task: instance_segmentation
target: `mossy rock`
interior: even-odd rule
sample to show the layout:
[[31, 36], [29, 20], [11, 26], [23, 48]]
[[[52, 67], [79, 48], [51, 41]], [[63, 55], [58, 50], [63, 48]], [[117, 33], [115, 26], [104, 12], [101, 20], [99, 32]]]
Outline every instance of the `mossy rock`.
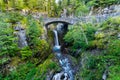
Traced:
[[105, 36], [106, 35], [102, 32], [98, 32], [100, 33], [95, 34], [95, 38], [98, 39], [104, 38]]

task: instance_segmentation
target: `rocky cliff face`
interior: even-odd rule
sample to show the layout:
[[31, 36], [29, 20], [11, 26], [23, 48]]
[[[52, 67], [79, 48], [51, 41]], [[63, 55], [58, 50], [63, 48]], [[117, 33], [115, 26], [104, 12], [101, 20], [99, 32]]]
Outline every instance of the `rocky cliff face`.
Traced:
[[120, 12], [120, 5], [111, 5], [111, 6], [103, 8], [99, 7], [100, 8], [94, 9], [92, 8], [89, 14], [90, 15], [94, 15], [95, 14], [100, 15], [101, 14], [105, 14], [118, 13]]

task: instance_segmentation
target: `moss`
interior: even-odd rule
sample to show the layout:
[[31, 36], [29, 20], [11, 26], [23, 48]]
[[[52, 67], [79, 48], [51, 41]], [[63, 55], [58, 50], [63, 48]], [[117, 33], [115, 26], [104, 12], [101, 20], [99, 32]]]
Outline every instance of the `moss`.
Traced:
[[115, 56], [120, 56], [120, 40], [118, 40], [114, 39], [116, 40], [111, 40], [108, 45], [107, 48], [108, 55], [109, 54]]
[[120, 80], [120, 65], [114, 65], [116, 66], [111, 66], [109, 70], [109, 75], [107, 80]]
[[93, 45], [99, 49], [105, 49], [106, 45], [105, 47], [105, 43], [104, 39], [99, 39], [101, 40], [95, 40], [93, 41]]
[[98, 39], [104, 38], [105, 36], [106, 35], [102, 32], [100, 33], [95, 34], [95, 38]]
[[49, 71], [54, 71], [51, 73], [57, 72], [55, 71], [60, 71], [61, 69], [57, 62], [56, 62], [53, 60], [54, 56], [52, 53], [49, 57], [50, 58], [48, 58], [41, 64], [37, 67], [38, 71], [36, 75], [37, 77], [37, 75], [41, 75], [40, 79], [42, 80], [46, 79], [47, 73], [51, 72]]
[[50, 55], [49, 58], [44, 61], [45, 62], [41, 64], [37, 67], [39, 68], [41, 73], [43, 73], [49, 71], [53, 69], [54, 70], [59, 70], [60, 68], [58, 64], [59, 63], [54, 62], [52, 59], [53, 55]]
[[51, 46], [53, 46], [54, 38], [53, 31], [51, 30], [46, 31], [49, 32], [47, 34], [49, 39], [48, 41], [50, 45], [51, 43]]
[[10, 60], [13, 61], [9, 64], [12, 66], [18, 66], [19, 63], [23, 61], [18, 57], [16, 57], [18, 56], [14, 57]]
[[119, 30], [119, 28], [120, 22], [119, 24], [120, 20], [120, 17], [114, 17], [112, 18], [111, 18], [106, 21], [101, 25], [102, 29], [102, 31], [109, 30]]

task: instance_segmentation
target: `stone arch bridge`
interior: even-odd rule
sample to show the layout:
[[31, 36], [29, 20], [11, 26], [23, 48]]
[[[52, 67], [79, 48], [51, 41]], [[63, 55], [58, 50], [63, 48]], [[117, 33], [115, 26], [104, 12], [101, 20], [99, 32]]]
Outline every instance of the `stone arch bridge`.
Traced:
[[76, 23], [78, 20], [77, 18], [45, 18], [44, 21], [45, 26], [48, 26], [49, 24], [56, 23], [63, 23], [72, 25]]

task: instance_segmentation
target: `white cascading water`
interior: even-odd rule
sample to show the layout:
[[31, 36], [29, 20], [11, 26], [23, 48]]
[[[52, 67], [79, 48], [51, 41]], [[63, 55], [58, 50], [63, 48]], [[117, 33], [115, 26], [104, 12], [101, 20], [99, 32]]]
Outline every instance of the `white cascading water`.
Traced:
[[56, 30], [53, 30], [55, 37], [55, 45], [53, 49], [57, 58], [58, 59], [61, 66], [63, 70], [59, 73], [57, 73], [53, 76], [52, 80], [74, 80], [73, 75], [73, 71], [71, 67], [71, 65], [69, 59], [61, 54], [59, 42], [58, 38], [58, 34]]
[[53, 30], [53, 31], [55, 35], [55, 46], [59, 46], [58, 35], [57, 31], [55, 30]]

